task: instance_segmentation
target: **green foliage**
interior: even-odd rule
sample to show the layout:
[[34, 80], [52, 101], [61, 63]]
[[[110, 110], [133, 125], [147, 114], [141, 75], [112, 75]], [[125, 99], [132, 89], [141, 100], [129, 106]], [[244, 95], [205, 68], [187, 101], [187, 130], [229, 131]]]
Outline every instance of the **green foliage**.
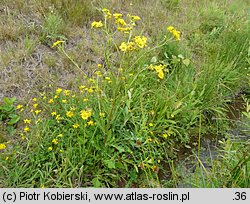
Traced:
[[7, 131], [11, 134], [13, 134], [15, 131], [14, 127], [18, 122], [20, 120], [20, 116], [16, 114], [14, 103], [16, 100], [16, 98], [9, 98], [5, 97], [2, 105], [0, 105], [0, 122], [7, 125]]
[[63, 20], [58, 14], [54, 14], [53, 12], [49, 13], [44, 17], [44, 22], [42, 26], [42, 34], [43, 32], [42, 39], [44, 41], [49, 40], [50, 43], [57, 40], [62, 39], [60, 40], [66, 39], [64, 35], [63, 36], [64, 29], [64, 27], [65, 29]]

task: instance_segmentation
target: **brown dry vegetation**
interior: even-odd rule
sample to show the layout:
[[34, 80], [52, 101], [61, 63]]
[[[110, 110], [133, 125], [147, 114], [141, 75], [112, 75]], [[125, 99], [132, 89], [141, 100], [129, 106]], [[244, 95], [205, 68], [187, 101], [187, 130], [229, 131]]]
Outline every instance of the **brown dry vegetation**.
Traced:
[[[63, 87], [72, 86], [75, 82], [75, 77], [80, 74], [64, 56], [60, 56], [56, 51], [50, 47], [52, 42], [43, 38], [46, 33], [46, 27], [45, 18], [53, 11], [62, 21], [57, 30], [56, 28], [56, 34], [64, 36], [68, 39], [66, 47], [70, 55], [80, 66], [84, 70], [91, 70], [94, 65], [102, 61], [102, 50], [104, 45], [97, 44], [94, 47], [89, 35], [95, 35], [89, 30], [91, 20], [100, 18], [100, 14], [97, 9], [99, 8], [106, 7], [118, 12], [127, 12], [137, 14], [143, 18], [141, 27], [142, 31], [152, 38], [158, 38], [162, 32], [165, 32], [165, 26], [175, 24], [182, 32], [183, 39], [188, 38], [198, 29], [202, 22], [210, 14], [205, 10], [209, 8], [216, 13], [223, 15], [224, 9], [228, 8], [235, 12], [233, 16], [239, 17], [248, 1], [241, 1], [241, 5], [238, 9], [239, 1], [222, 1], [223, 3], [216, 1], [204, 1], [200, 2], [187, 0], [177, 1], [168, 1], [161, 0], [152, 2], [148, 0], [120, 1], [105, 1], [97, 0], [93, 1], [87, 0], [75, 1], [65, 0], [61, 1], [57, 0], [32, 0], [28, 1], [16, 0], [2, 0], [0, 4], [0, 85], [1, 86], [0, 97], [9, 96], [15, 96], [19, 99], [23, 99], [32, 92], [37, 91], [42, 89], [50, 84], [56, 84]], [[197, 44], [193, 48], [192, 53], [198, 63], [206, 60], [199, 55], [202, 44]], [[226, 19], [226, 25], [232, 19]]]

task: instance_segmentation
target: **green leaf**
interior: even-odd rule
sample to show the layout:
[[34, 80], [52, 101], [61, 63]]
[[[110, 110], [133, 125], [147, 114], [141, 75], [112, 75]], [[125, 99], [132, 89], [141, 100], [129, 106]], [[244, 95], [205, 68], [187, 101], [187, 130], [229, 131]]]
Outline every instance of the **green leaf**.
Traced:
[[5, 104], [10, 104], [10, 102], [9, 98], [5, 97], [4, 96], [4, 100], [3, 98]]
[[106, 165], [107, 165], [109, 169], [115, 169], [116, 168], [114, 160], [108, 160], [104, 161]]
[[185, 66], [189, 66], [190, 62], [190, 59], [185, 59], [182, 61]]
[[112, 145], [112, 147], [113, 147], [119, 151], [119, 153], [125, 152], [124, 148], [120, 146], [116, 145]]
[[92, 183], [94, 187], [98, 188], [101, 187], [101, 183], [98, 178], [94, 178], [93, 180], [92, 178]]
[[13, 104], [16, 100], [16, 98], [15, 97], [11, 98], [9, 98], [5, 97], [4, 99], [4, 103], [7, 105], [13, 105]]
[[6, 112], [10, 112], [14, 111], [14, 105], [12, 104], [7, 104], [9, 105], [5, 104], [2, 108], [3, 111]]
[[[8, 125], [14, 125], [15, 124], [20, 120], [20, 116], [12, 114], [11, 120], [8, 122]], [[14, 116], [13, 117], [13, 115], [14, 115]]]

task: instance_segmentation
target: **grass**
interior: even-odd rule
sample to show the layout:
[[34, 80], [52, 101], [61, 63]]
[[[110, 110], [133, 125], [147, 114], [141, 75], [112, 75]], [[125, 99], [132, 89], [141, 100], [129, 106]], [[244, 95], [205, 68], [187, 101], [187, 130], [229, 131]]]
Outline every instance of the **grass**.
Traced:
[[[6, 120], [2, 122], [0, 158], [0, 186], [9, 187], [177, 187], [183, 184], [195, 187], [249, 187], [249, 144], [245, 142], [234, 142], [229, 138], [221, 139], [226, 134], [230, 124], [227, 115], [227, 106], [235, 96], [249, 87], [249, 53], [248, 14], [244, 9], [247, 3], [237, 4], [232, 1], [179, 1], [173, 0], [156, 2], [153, 7], [151, 1], [90, 1], [67, 1], [30, 1], [29, 5], [19, 1], [15, 3], [6, 1], [0, 4], [5, 8], [0, 23], [8, 26], [0, 31], [1, 83], [3, 87], [0, 97], [17, 97], [19, 101], [13, 114], [22, 118], [15, 127], [17, 133], [13, 136], [5, 133]], [[200, 158], [202, 142], [207, 134], [222, 141], [220, 158], [213, 163], [210, 171]], [[195, 171], [189, 178], [180, 176], [177, 160], [183, 148], [191, 149], [196, 156]], [[121, 13], [122, 17], [111, 16], [116, 12]], [[198, 145], [198, 153], [194, 152]]]

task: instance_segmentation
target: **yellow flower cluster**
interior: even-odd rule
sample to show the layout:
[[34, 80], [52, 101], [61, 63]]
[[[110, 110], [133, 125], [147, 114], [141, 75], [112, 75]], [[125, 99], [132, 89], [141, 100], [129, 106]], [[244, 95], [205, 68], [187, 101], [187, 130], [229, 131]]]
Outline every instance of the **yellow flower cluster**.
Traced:
[[91, 110], [82, 110], [81, 109], [80, 114], [83, 120], [87, 120], [90, 116], [91, 118], [92, 112]]
[[3, 143], [1, 143], [0, 146], [0, 150], [7, 148], [5, 147], [7, 146]]
[[56, 145], [57, 143], [58, 145], [58, 139], [54, 139], [53, 138], [52, 143]]
[[97, 22], [97, 21], [92, 22], [91, 26], [93, 27], [91, 28], [100, 28], [104, 25], [103, 24], [101, 20]]
[[181, 32], [177, 30], [172, 26], [170, 26], [166, 29], [170, 32], [171, 32], [174, 37], [177, 41], [180, 41]]
[[66, 116], [70, 118], [74, 116], [74, 113], [71, 111], [67, 111], [66, 114]]
[[123, 52], [131, 51], [135, 49], [134, 44], [134, 42], [130, 42], [126, 43], [127, 42], [122, 42], [120, 46], [119, 45], [119, 49]]
[[144, 36], [140, 37], [142, 36], [135, 36], [134, 39], [133, 39], [136, 44], [139, 48], [143, 48], [148, 45], [146, 45], [147, 41], [147, 38]]
[[140, 37], [142, 36], [136, 36], [134, 37], [132, 42], [122, 42], [120, 46], [119, 45], [119, 49], [123, 52], [126, 52], [135, 50], [139, 48], [140, 49], [141, 49], [147, 46], [147, 38], [144, 36]]
[[122, 17], [122, 14], [118, 15], [120, 14], [117, 14], [114, 16], [116, 19], [115, 23], [119, 26], [116, 28], [120, 31], [124, 32], [125, 33], [129, 33], [129, 31], [131, 31], [133, 26], [136, 26], [136, 23], [135, 22], [141, 19], [140, 18], [139, 16], [133, 16], [132, 14], [132, 16], [128, 14], [127, 16], [130, 18], [130, 22], [131, 23], [127, 24], [124, 19], [120, 18]]
[[122, 17], [122, 14], [120, 13], [114, 13], [113, 15], [115, 19], [118, 19]]
[[103, 8], [102, 11], [103, 12], [106, 19], [110, 19], [112, 16], [112, 14], [111, 14], [109, 9], [105, 8]]
[[80, 126], [77, 122], [76, 124], [74, 124], [71, 126], [75, 129], [76, 129]]
[[155, 70], [159, 78], [162, 79], [164, 78], [164, 70], [166, 67], [166, 65], [165, 65], [159, 64], [161, 65], [150, 65], [150, 69], [153, 70]]
[[[129, 17], [130, 21], [128, 24], [122, 17], [123, 17], [123, 14], [119, 13], [115, 13], [112, 15], [109, 9], [105, 8], [103, 8], [102, 11], [104, 15], [105, 20], [113, 18], [111, 17], [113, 16], [115, 20], [115, 24], [117, 24], [117, 30], [125, 33], [129, 33], [129, 31], [131, 31], [133, 26], [136, 26], [136, 21], [142, 20], [141, 19], [139, 16], [133, 15], [128, 14], [127, 16]], [[103, 24], [101, 20], [97, 22], [97, 21], [92, 22], [92, 28], [99, 28], [103, 27]]]

